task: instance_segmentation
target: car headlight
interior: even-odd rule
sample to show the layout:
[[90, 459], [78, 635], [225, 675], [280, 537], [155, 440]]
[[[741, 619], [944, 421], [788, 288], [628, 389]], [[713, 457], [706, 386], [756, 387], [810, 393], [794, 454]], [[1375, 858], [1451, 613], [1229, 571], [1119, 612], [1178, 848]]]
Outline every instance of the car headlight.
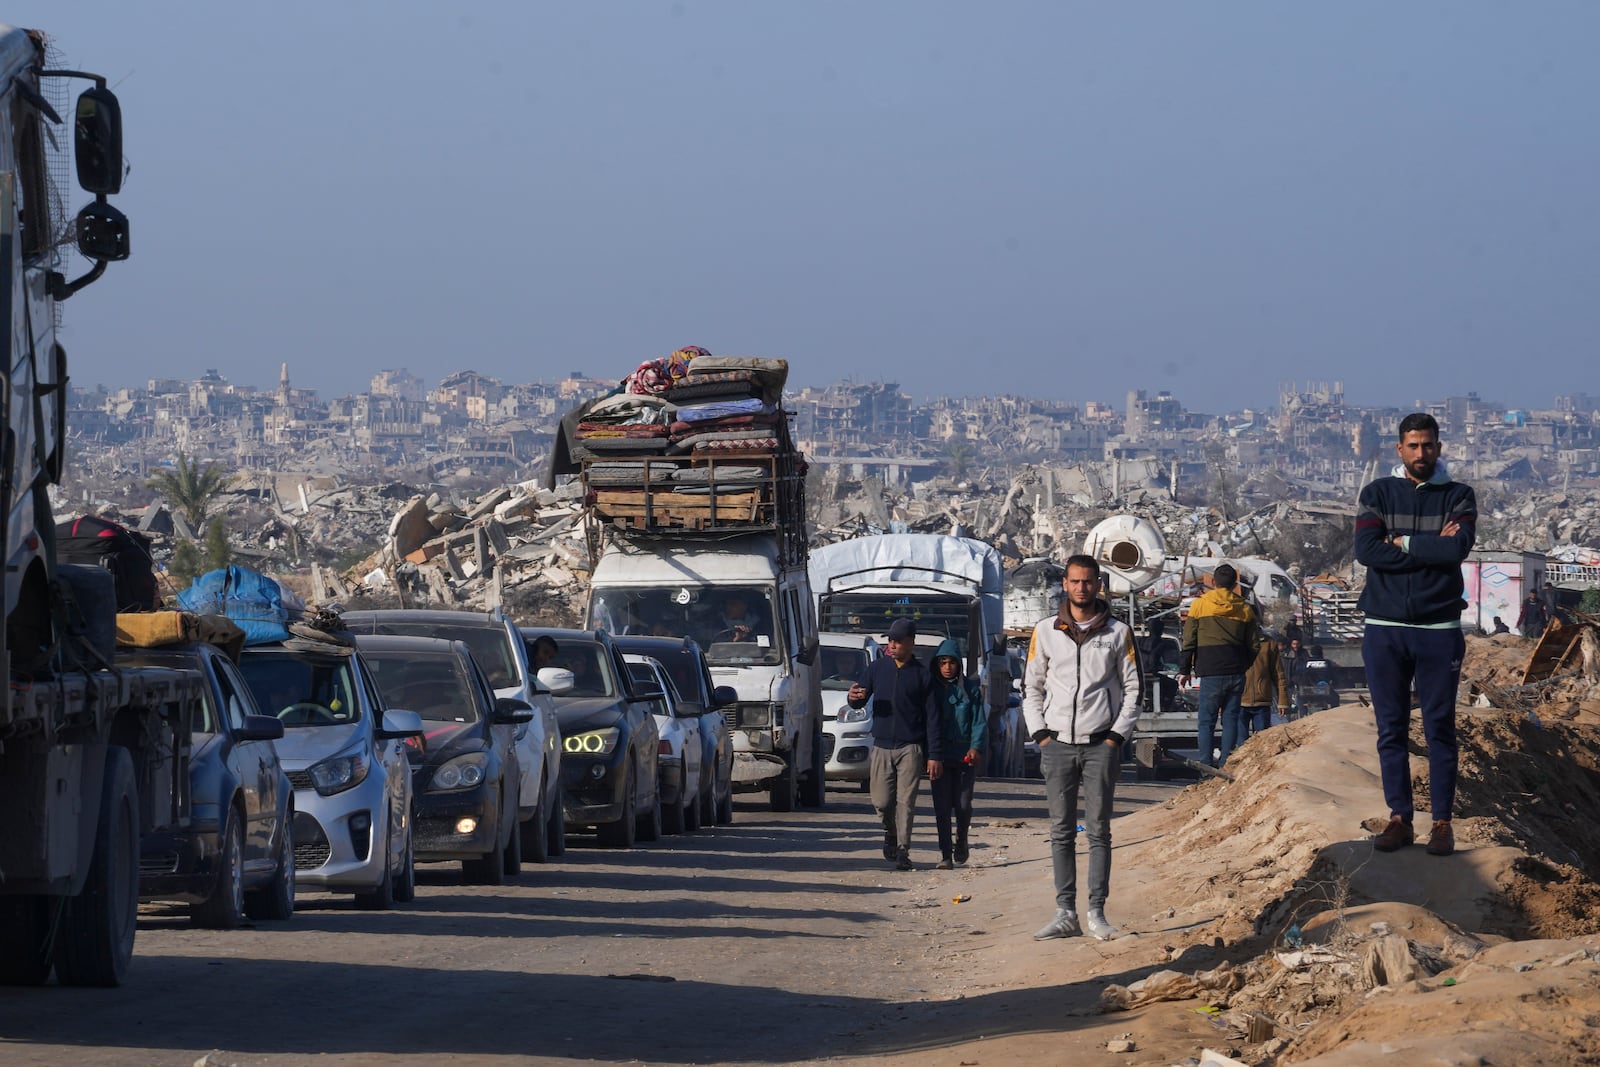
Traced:
[[852, 708], [847, 705], [838, 710], [837, 721], [845, 723], [866, 721], [869, 717], [868, 707]]
[[484, 752], [475, 752], [455, 757], [440, 766], [431, 777], [428, 792], [436, 792], [471, 789], [482, 783], [486, 777], [488, 757]]
[[615, 750], [620, 738], [620, 730], [614, 726], [565, 737], [563, 741], [564, 752], [576, 755], [602, 756], [611, 754]]
[[323, 796], [331, 796], [355, 786], [364, 781], [370, 765], [362, 753], [331, 757], [309, 767], [307, 772], [316, 791]]

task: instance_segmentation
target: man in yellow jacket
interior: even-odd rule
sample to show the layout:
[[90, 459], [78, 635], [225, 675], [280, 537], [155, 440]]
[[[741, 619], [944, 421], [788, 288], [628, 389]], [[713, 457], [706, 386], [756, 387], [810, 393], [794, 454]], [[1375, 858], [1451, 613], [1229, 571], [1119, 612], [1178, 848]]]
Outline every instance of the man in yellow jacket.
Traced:
[[1197, 759], [1212, 766], [1216, 726], [1220, 712], [1223, 725], [1222, 751], [1224, 756], [1244, 738], [1229, 735], [1230, 723], [1238, 729], [1246, 675], [1255, 659], [1260, 640], [1256, 616], [1248, 602], [1234, 591], [1238, 573], [1231, 564], [1221, 563], [1214, 571], [1214, 588], [1196, 599], [1189, 608], [1181, 650], [1180, 687], [1192, 676], [1199, 677]]

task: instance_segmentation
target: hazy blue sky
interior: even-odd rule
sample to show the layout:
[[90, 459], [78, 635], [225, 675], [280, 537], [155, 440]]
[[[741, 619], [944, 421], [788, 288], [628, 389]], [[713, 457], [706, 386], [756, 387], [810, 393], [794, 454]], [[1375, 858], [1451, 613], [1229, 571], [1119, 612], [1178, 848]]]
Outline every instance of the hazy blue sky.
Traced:
[[124, 103], [133, 258], [69, 303], [65, 336], [78, 384], [129, 384], [216, 367], [233, 381], [270, 386], [287, 359], [294, 381], [330, 396], [363, 389], [375, 370], [403, 366], [431, 381], [466, 366], [512, 381], [554, 378], [575, 369], [613, 378], [680, 345], [789, 358], [792, 384], [891, 379], [917, 396], [1009, 392], [1120, 404], [1128, 388], [1170, 389], [1201, 411], [1273, 404], [1278, 381], [1342, 378], [1353, 401], [1394, 404], [1471, 390], [1514, 404], [1546, 406], [1557, 392], [1600, 392], [1595, 363], [1600, 332], [1600, 76], [1600, 3], [1427, 3], [705, 2], [277, 2], [270, 4], [13, 0], [5, 17], [50, 32], [68, 62], [110, 75]]

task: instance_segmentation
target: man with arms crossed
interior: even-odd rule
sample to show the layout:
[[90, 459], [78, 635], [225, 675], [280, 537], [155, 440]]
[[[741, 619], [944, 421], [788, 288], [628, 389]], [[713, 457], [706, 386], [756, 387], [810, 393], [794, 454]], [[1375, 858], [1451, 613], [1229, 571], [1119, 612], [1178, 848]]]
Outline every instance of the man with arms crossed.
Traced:
[[1414, 412], [1399, 423], [1397, 450], [1401, 461], [1391, 476], [1370, 482], [1360, 493], [1355, 535], [1355, 556], [1369, 570], [1359, 605], [1366, 616], [1362, 652], [1376, 724], [1381, 780], [1391, 820], [1374, 841], [1375, 849], [1389, 853], [1414, 842], [1414, 809], [1407, 741], [1413, 683], [1417, 694], [1428, 748], [1432, 824], [1427, 853], [1447, 856], [1455, 850], [1451, 825], [1458, 761], [1455, 708], [1464, 643], [1460, 620], [1465, 603], [1461, 564], [1473, 547], [1476, 517], [1475, 493], [1469, 486], [1451, 480], [1440, 460], [1439, 426], [1433, 416]]
[[1075, 844], [1080, 783], [1084, 793], [1084, 823], [1089, 843], [1088, 933], [1105, 941], [1118, 933], [1105, 917], [1111, 861], [1111, 818], [1122, 745], [1131, 734], [1138, 715], [1141, 683], [1132, 631], [1111, 616], [1108, 603], [1099, 597], [1101, 581], [1098, 561], [1086, 555], [1073, 555], [1067, 559], [1063, 601], [1057, 616], [1044, 619], [1033, 628], [1024, 675], [1024, 715], [1030, 735], [1038, 743], [1051, 821], [1050, 835], [1057, 908], [1054, 919], [1033, 936], [1040, 940], [1074, 936], [1082, 932], [1077, 916]]

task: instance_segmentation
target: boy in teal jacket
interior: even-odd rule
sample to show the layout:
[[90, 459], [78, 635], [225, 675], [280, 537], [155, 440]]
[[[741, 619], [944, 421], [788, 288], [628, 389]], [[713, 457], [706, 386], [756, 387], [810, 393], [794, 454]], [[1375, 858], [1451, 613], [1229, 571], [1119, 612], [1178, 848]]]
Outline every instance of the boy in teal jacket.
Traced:
[[[987, 745], [987, 713], [978, 682], [962, 676], [962, 651], [956, 640], [948, 639], [941, 643], [933, 659], [932, 704], [938, 709], [941, 771], [934, 775], [930, 786], [941, 855], [938, 869], [950, 869], [956, 864], [964, 864], [969, 856], [968, 839], [975, 779]], [[951, 814], [955, 814], [955, 833], [952, 841]]]

